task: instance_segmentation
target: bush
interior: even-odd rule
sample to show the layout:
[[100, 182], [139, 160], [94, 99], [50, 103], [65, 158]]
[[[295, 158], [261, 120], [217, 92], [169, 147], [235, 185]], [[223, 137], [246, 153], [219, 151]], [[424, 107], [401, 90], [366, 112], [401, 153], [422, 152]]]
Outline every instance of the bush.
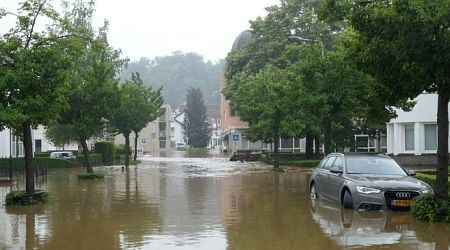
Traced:
[[100, 154], [101, 156], [101, 164], [105, 166], [109, 166], [114, 164], [115, 154], [115, 147], [114, 143], [110, 142], [102, 141], [104, 142], [97, 142], [95, 145], [95, 153]]
[[32, 205], [37, 204], [44, 203], [48, 201], [49, 194], [48, 193], [41, 190], [35, 190], [37, 191], [33, 194], [27, 194], [26, 192], [22, 191], [15, 191], [11, 192], [6, 195], [6, 204], [7, 206], [16, 205]]
[[282, 168], [272, 168], [271, 171], [274, 172], [282, 172], [282, 173], [286, 172], [286, 170]]
[[[100, 166], [101, 162], [101, 155], [99, 154], [93, 153], [89, 153], [89, 157], [90, 161], [93, 166]], [[77, 165], [79, 166], [83, 166], [85, 158], [84, 159], [84, 154], [81, 154], [76, 157]]]
[[419, 220], [434, 222], [450, 222], [450, 197], [446, 201], [438, 202], [433, 194], [424, 194], [414, 198], [414, 203], [411, 210], [411, 213], [413, 217]]
[[78, 179], [87, 180], [103, 179], [104, 178], [104, 174], [95, 172], [93, 173], [84, 173], [78, 174]]
[[[125, 145], [123, 144], [119, 144], [121, 145], [115, 145], [115, 158], [118, 159], [123, 155], [125, 155]], [[132, 150], [130, 145], [129, 152], [131, 156], [131, 154]]]
[[[429, 175], [436, 175], [436, 169], [423, 169], [425, 170], [420, 170], [416, 171], [417, 173]], [[448, 169], [448, 174], [450, 178], [450, 166]]]
[[[318, 160], [290, 160], [280, 159], [279, 164], [281, 165], [294, 166], [299, 167], [312, 168], [316, 166], [320, 161]], [[261, 158], [260, 160], [265, 163], [269, 164], [273, 164], [273, 160], [274, 159], [266, 157], [268, 158]]]
[[[39, 158], [34, 158], [33, 161], [33, 165], [34, 167], [39, 166], [50, 168], [65, 168], [70, 167], [75, 165], [76, 164], [72, 161], [64, 159]], [[12, 160], [12, 164], [13, 168], [22, 168], [26, 165], [25, 164], [24, 158], [13, 158]], [[1, 158], [0, 161], [0, 166], [9, 166], [9, 163], [10, 159], [8, 158]]]
[[[306, 160], [306, 157], [304, 153], [285, 153], [281, 152], [280, 151], [279, 156], [280, 161], [299, 161]], [[274, 154], [272, 153], [267, 153], [267, 154], [269, 158], [273, 158]]]
[[35, 152], [34, 155], [35, 158], [48, 158], [50, 156], [50, 152]]
[[432, 187], [434, 187], [436, 183], [436, 176], [434, 175], [430, 175], [421, 173], [417, 173], [415, 177], [417, 179], [426, 182], [428, 184]]

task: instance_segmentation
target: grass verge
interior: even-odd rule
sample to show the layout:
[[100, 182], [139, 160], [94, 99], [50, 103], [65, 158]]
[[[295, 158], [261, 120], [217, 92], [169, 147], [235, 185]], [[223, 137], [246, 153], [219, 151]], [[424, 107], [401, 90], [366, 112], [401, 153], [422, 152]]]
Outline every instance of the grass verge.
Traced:
[[78, 179], [85, 180], [91, 180], [102, 179], [104, 178], [104, 174], [95, 172], [93, 173], [84, 173], [78, 174]]
[[29, 205], [42, 204], [47, 202], [49, 198], [49, 193], [42, 190], [36, 190], [34, 194], [29, 194], [24, 191], [13, 191], [7, 194], [6, 197], [6, 206], [16, 206]]

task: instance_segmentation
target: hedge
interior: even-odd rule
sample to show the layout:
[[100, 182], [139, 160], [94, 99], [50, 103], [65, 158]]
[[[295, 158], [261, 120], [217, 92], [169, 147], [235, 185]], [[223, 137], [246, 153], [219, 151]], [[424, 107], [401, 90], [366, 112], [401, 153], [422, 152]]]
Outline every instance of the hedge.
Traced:
[[[89, 153], [89, 158], [92, 165], [93, 166], [100, 166], [101, 164], [101, 155], [96, 153]], [[84, 154], [81, 154], [77, 156], [76, 157], [77, 166], [83, 166], [85, 158], [84, 159]]]
[[6, 206], [19, 205], [33, 205], [41, 203], [45, 203], [48, 201], [49, 197], [49, 193], [41, 190], [36, 190], [36, 192], [32, 194], [29, 194], [23, 191], [13, 191], [7, 194], [6, 197]]
[[96, 172], [92, 173], [82, 173], [78, 174], [78, 179], [85, 180], [91, 180], [102, 179], [104, 178], [104, 174]]
[[[293, 166], [299, 167], [312, 168], [316, 166], [320, 161], [321, 160], [292, 160], [280, 159], [279, 162], [280, 165]], [[261, 158], [261, 161], [268, 164], [273, 164], [273, 159], [269, 158]]]
[[[75, 165], [75, 163], [76, 162], [64, 159], [41, 158], [34, 158], [33, 161], [33, 165], [34, 167], [39, 166], [43, 166], [49, 168], [61, 168], [70, 167]], [[21, 168], [25, 166], [25, 163], [24, 158], [12, 158], [12, 164], [13, 168]], [[10, 162], [10, 158], [0, 158], [0, 165], [1, 167], [5, 167], [9, 166]]]
[[[436, 175], [436, 169], [427, 169], [423, 170], [418, 170], [417, 173], [428, 175]], [[448, 174], [450, 177], [450, 166], [449, 169], [449, 174]]]
[[114, 143], [105, 141], [100, 141], [102, 142], [96, 142], [95, 145], [95, 153], [102, 155], [101, 156], [101, 164], [105, 166], [109, 166], [114, 164], [115, 154], [115, 147]]
[[[76, 160], [60, 159], [47, 158], [39, 157], [33, 158], [33, 167], [40, 166], [50, 168], [64, 168], [82, 166], [84, 165], [84, 155], [77, 155]], [[25, 166], [24, 157], [18, 158], [12, 158], [12, 168], [22, 168]], [[94, 166], [100, 166], [101, 162], [101, 155], [92, 153], [91, 152], [90, 157], [91, 164]], [[8, 167], [10, 163], [10, 158], [0, 158], [0, 167]]]

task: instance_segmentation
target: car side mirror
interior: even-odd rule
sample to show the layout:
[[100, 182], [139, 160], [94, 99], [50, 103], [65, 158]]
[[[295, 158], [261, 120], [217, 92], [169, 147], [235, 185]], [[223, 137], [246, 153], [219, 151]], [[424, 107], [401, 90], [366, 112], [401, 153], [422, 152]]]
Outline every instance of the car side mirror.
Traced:
[[409, 170], [408, 173], [409, 176], [416, 176], [416, 171], [414, 170]]
[[331, 173], [341, 174], [344, 172], [342, 170], [337, 167], [331, 167], [330, 170]]

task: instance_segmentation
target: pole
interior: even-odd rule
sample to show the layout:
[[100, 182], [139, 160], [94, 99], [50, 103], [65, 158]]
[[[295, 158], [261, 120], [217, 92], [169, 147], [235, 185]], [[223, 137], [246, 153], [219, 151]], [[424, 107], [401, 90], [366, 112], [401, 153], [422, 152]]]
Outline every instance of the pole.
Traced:
[[9, 132], [10, 132], [9, 151], [9, 179], [12, 180], [12, 151], [11, 153], [12, 149], [12, 130], [10, 127]]

